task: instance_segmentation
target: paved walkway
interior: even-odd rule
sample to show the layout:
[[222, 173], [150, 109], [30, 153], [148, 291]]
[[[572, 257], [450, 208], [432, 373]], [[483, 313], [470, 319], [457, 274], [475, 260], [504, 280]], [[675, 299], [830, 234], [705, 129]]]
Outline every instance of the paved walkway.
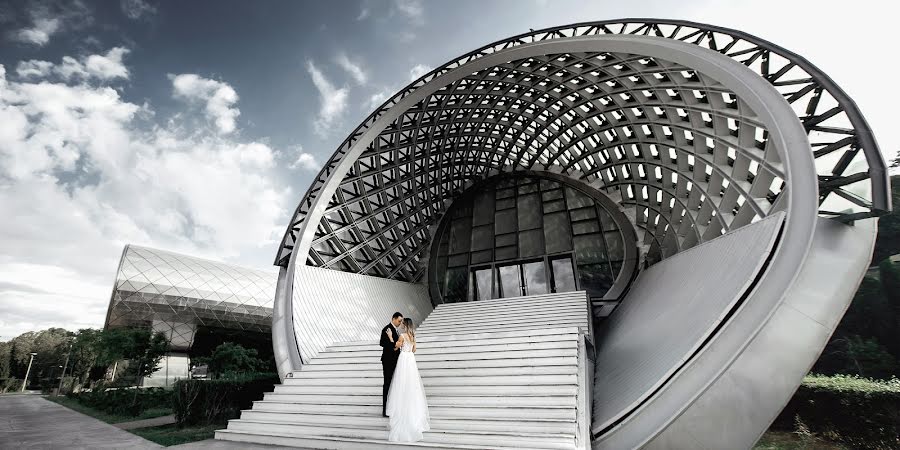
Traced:
[[33, 394], [2, 394], [0, 398], [0, 448], [31, 449], [159, 449], [164, 447], [93, 418], [74, 411]]
[[[150, 426], [164, 425], [174, 421], [174, 416], [165, 416], [157, 418], [112, 425], [80, 413], [45, 399], [37, 394], [1, 394], [0, 399], [0, 449], [141, 449], [161, 449], [166, 448], [119, 428], [124, 425], [129, 429]], [[173, 446], [167, 448], [182, 450], [273, 450], [287, 447], [248, 444], [232, 442], [210, 440], [201, 441]]]

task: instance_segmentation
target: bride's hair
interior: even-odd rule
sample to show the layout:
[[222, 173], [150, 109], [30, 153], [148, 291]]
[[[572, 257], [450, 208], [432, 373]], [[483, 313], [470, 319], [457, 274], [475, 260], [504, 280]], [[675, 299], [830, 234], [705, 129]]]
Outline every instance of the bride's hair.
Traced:
[[415, 340], [415, 326], [411, 318], [404, 318], [403, 323], [406, 329], [408, 334]]

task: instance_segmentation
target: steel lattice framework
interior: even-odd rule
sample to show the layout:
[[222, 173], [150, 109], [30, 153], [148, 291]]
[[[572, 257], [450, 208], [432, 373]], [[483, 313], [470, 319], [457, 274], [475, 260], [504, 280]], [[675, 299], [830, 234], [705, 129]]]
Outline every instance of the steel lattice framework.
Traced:
[[106, 326], [154, 326], [154, 330], [165, 331], [173, 346], [187, 348], [191, 346], [197, 326], [240, 330], [265, 333], [271, 331], [272, 304], [275, 291], [276, 274], [267, 270], [256, 270], [141, 246], [127, 245], [122, 254], [107, 314]]
[[[531, 170], [560, 173], [596, 187], [621, 204], [644, 234], [643, 239], [651, 263], [758, 219], [784, 206], [777, 204], [786, 181], [779, 150], [770, 145], [766, 129], [739, 97], [702, 73], [660, 58], [612, 52], [566, 52], [515, 59], [475, 71], [443, 86], [400, 113], [356, 159], [329, 200], [310, 247], [306, 264], [406, 281], [420, 281], [424, 275], [430, 231], [453, 198], [475, 182], [504, 171]], [[497, 52], [539, 42], [602, 35], [641, 35], [682, 41], [719, 52], [749, 67], [772, 85], [793, 108], [808, 133], [819, 176], [819, 215], [850, 221], [878, 215], [890, 210], [886, 167], [869, 128], [853, 102], [829, 78], [803, 58], [773, 44], [738, 31], [685, 21], [631, 20], [577, 24], [525, 34], [491, 44], [435, 69], [396, 94], [355, 129], [328, 161], [300, 203], [284, 237], [275, 264], [286, 267], [304, 221], [338, 165], [368, 130], [397, 104], [448, 72]]]

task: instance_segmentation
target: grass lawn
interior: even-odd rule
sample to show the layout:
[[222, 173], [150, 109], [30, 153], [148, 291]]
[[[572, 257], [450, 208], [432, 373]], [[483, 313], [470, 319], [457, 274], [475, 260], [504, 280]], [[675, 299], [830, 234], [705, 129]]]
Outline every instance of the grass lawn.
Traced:
[[179, 428], [174, 424], [155, 427], [141, 428], [128, 431], [134, 434], [164, 446], [170, 446], [213, 438], [215, 430], [228, 427], [224, 424]]
[[173, 414], [172, 408], [152, 408], [145, 411], [141, 414], [137, 416], [131, 416], [111, 414], [85, 406], [74, 400], [64, 396], [45, 396], [46, 399], [54, 402], [86, 415], [93, 417], [104, 422], [112, 424], [154, 418]]
[[813, 436], [797, 434], [798, 433], [775, 431], [767, 431], [752, 449], [757, 450], [847, 450], [847, 448], [835, 443], [824, 440]]

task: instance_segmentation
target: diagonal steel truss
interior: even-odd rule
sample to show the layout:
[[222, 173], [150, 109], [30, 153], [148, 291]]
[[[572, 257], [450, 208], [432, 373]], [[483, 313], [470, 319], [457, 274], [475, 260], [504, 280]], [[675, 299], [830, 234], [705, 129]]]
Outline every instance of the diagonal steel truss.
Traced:
[[[561, 173], [593, 185], [630, 210], [652, 258], [662, 258], [768, 215], [775, 207], [786, 180], [777, 149], [771, 148], [766, 131], [742, 100], [705, 75], [667, 61], [628, 54], [600, 53], [563, 53], [514, 60], [479, 71], [440, 88], [404, 112], [380, 133], [344, 175], [317, 229], [306, 264], [408, 281], [421, 280], [430, 227], [436, 223], [451, 200], [474, 182], [501, 172], [525, 169]], [[319, 174], [295, 212], [275, 262], [287, 266], [299, 228], [337, 164], [379, 117], [409, 94], [450, 71], [489, 54], [532, 42], [607, 34], [637, 34], [684, 41], [722, 53], [758, 72], [791, 104], [808, 133], [819, 176], [820, 214], [848, 221], [878, 215], [890, 209], [886, 168], [868, 126], [851, 100], [830, 79], [804, 59], [773, 44], [737, 31], [680, 21], [628, 20], [574, 25], [524, 34], [483, 47], [435, 70], [406, 87], [369, 116], [338, 149]]]

